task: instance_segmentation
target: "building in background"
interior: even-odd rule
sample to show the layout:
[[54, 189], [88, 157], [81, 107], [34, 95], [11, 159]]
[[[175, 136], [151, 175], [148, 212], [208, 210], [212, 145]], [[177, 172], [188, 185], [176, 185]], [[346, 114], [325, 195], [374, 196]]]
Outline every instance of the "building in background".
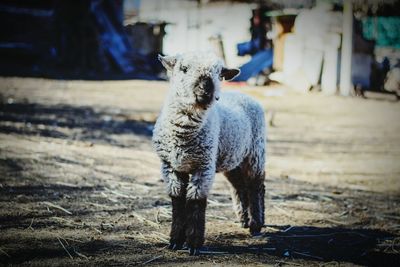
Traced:
[[[398, 93], [398, 71], [400, 27], [399, 4], [395, 1], [333, 1], [328, 0], [298, 1], [195, 1], [185, 0], [155, 1], [125, 0], [125, 5], [133, 8], [125, 8], [125, 14], [134, 14], [134, 16], [126, 16], [125, 24], [137, 21], [156, 23], [166, 22], [162, 53], [167, 54], [174, 54], [192, 50], [213, 50], [222, 57], [229, 66], [241, 67], [245, 79], [253, 84], [264, 85], [270, 78], [286, 84], [299, 91], [320, 90], [326, 94], [361, 94], [365, 91], [390, 92]], [[272, 42], [273, 54], [272, 65], [267, 51], [262, 57], [255, 53], [241, 53], [240, 49], [254, 41], [254, 24], [255, 20], [267, 21], [265, 29], [259, 28], [267, 40]], [[272, 70], [276, 71], [267, 78], [261, 77], [268, 75]], [[261, 67], [273, 65], [267, 69]]]
[[[0, 74], [62, 78], [105, 79], [155, 79], [166, 78], [157, 59], [157, 53], [174, 54], [196, 50], [212, 50], [224, 59], [228, 66], [242, 68], [243, 74], [240, 80], [257, 81], [252, 84], [263, 85], [272, 79], [288, 85], [299, 91], [320, 90], [327, 94], [337, 94], [348, 95], [354, 93], [362, 94], [368, 90], [391, 93], [399, 95], [400, 52], [400, 2], [393, 0], [384, 1], [338, 0], [257, 0], [114, 0], [91, 0], [71, 1], [55, 0], [33, 1], [24, 0], [18, 1], [5, 0], [0, 3]], [[242, 52], [246, 45], [250, 46], [249, 52]]]
[[236, 44], [242, 42], [249, 40], [251, 36], [249, 30], [250, 26], [249, 21], [252, 15], [252, 9], [256, 8], [258, 4], [252, 3], [242, 3], [234, 1], [201, 1], [179, 0], [125, 0], [125, 14], [133, 14], [132, 9], [140, 8], [137, 16], [127, 16], [126, 24], [133, 23], [136, 21], [157, 23], [158, 22], [167, 22], [165, 30], [166, 34], [163, 41], [163, 54], [175, 54], [187, 51], [202, 50], [214, 50], [215, 46], [210, 42], [210, 38], [220, 36], [223, 42], [225, 57], [228, 65], [238, 66], [247, 60], [237, 55]]

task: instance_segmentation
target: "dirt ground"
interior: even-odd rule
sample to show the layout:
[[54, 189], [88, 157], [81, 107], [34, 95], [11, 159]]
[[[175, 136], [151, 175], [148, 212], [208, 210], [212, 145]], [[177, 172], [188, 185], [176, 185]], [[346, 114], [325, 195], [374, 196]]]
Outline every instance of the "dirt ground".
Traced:
[[167, 89], [166, 82], [128, 81], [94, 82], [12, 78], [0, 78], [0, 265], [19, 266], [120, 266], [143, 265], [188, 266], [250, 266], [267, 265], [314, 266], [361, 265], [400, 266], [400, 103], [381, 100], [327, 96], [318, 93], [300, 94], [281, 86], [255, 88], [226, 85], [227, 90], [239, 90], [254, 96], [263, 104], [270, 125], [268, 129], [268, 158], [266, 188], [266, 225], [263, 236], [259, 238], [250, 237], [247, 230], [239, 227], [232, 210], [228, 183], [221, 174], [217, 176], [208, 204], [205, 246], [200, 257], [189, 257], [186, 251], [173, 252], [166, 249], [171, 215], [170, 201], [160, 179], [158, 158], [152, 150], [150, 139], [153, 126]]

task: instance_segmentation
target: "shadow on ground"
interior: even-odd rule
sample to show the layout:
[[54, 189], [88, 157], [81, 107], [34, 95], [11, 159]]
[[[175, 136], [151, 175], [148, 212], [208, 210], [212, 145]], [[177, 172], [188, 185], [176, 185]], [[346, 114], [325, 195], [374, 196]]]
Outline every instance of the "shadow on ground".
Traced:
[[111, 135], [134, 134], [149, 139], [152, 134], [153, 123], [129, 119], [127, 114], [123, 114], [118, 111], [96, 110], [91, 107], [81, 106], [61, 105], [45, 105], [34, 103], [16, 103], [6, 104], [2, 103], [0, 107], [0, 132], [7, 134], [39, 135], [44, 137], [61, 138], [65, 139], [108, 143], [112, 145], [120, 146], [124, 146], [111, 137]]
[[[339, 228], [335, 227], [331, 228], [325, 228], [302, 226], [272, 226], [278, 228], [282, 230], [272, 233], [266, 233], [262, 238], [267, 240], [268, 243], [251, 246], [220, 246], [211, 243], [205, 253], [211, 252], [225, 252], [231, 254], [239, 254], [248, 253], [261, 254], [265, 253], [271, 255], [280, 257], [284, 259], [301, 259], [328, 262], [327, 261], [347, 262], [364, 265], [375, 266], [394, 266], [400, 263], [400, 255], [396, 253], [390, 245], [384, 250], [378, 250], [378, 248], [396, 241], [399, 237], [383, 231], [371, 229], [355, 229]], [[238, 236], [231, 236], [235, 240]]]

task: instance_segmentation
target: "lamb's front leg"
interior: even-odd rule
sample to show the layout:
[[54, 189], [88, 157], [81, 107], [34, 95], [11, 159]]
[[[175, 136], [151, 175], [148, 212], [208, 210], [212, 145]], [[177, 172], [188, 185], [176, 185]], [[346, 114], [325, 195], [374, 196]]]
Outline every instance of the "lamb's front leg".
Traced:
[[163, 164], [162, 169], [163, 176], [165, 181], [167, 185], [167, 189], [168, 193], [171, 198], [172, 206], [172, 221], [170, 235], [170, 243], [169, 248], [175, 250], [181, 249], [185, 241], [185, 231], [186, 217], [185, 213], [186, 205], [186, 189], [189, 177], [189, 175], [175, 171], [170, 168], [168, 164]]
[[182, 248], [185, 241], [185, 232], [186, 218], [185, 214], [186, 200], [186, 196], [171, 196], [172, 208], [172, 221], [170, 235], [170, 243], [168, 248], [174, 250], [178, 250]]
[[207, 197], [212, 185], [214, 179], [215, 171], [214, 169], [210, 169], [212, 170], [201, 171], [197, 173], [193, 174], [187, 188], [186, 217], [186, 242], [189, 248], [189, 255], [198, 255], [203, 244], [205, 239], [205, 217], [206, 213]]

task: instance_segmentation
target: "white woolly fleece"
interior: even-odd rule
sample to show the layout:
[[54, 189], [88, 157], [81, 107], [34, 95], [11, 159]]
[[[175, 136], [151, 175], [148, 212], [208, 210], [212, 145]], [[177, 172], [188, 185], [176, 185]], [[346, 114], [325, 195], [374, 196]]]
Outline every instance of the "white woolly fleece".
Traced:
[[[184, 184], [179, 177], [179, 173], [191, 174], [187, 188], [187, 199], [201, 199], [206, 198], [212, 185], [216, 172], [226, 172], [240, 166], [244, 169], [250, 179], [264, 174], [265, 156], [265, 122], [263, 109], [259, 104], [248, 96], [240, 93], [226, 92], [220, 94], [220, 76], [223, 65], [222, 61], [212, 54], [196, 53], [188, 53], [174, 57], [170, 72], [171, 77], [170, 81], [171, 85], [168, 95], [154, 129], [153, 134], [153, 145], [162, 162], [162, 174], [170, 196], [178, 196], [182, 194]], [[198, 78], [203, 75], [211, 76], [215, 89], [214, 95], [215, 97], [207, 107], [198, 106], [194, 92]], [[219, 101], [214, 100], [219, 97]]]

